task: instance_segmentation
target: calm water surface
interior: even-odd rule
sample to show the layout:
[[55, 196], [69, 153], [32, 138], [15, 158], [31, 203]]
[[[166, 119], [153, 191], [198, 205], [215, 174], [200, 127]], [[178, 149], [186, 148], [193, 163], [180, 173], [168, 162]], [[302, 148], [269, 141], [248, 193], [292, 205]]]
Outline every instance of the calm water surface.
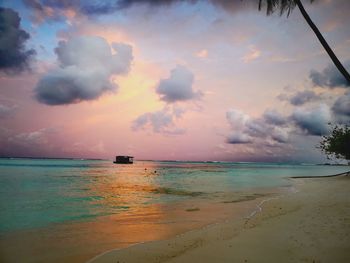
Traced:
[[247, 191], [254, 188], [265, 188], [291, 185], [290, 181], [285, 178], [292, 176], [300, 176], [329, 175], [344, 172], [350, 168], [339, 166], [302, 165], [255, 163], [221, 163], [136, 161], [133, 165], [116, 165], [108, 160], [69, 160], [27, 159], [0, 159], [0, 233], [45, 227], [59, 223], [92, 221], [101, 216], [126, 213], [130, 215], [147, 206], [156, 204], [165, 205], [194, 198], [214, 198], [218, 195], [233, 192]]

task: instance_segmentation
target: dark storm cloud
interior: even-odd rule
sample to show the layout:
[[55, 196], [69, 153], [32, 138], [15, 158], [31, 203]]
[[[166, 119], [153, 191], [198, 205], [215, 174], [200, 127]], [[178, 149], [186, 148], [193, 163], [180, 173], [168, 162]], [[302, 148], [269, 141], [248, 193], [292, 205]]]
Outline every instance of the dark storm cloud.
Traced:
[[[350, 84], [332, 63], [326, 67], [326, 68], [321, 71], [323, 72], [319, 72], [315, 70], [311, 70], [309, 77], [314, 85], [317, 86], [332, 88], [339, 87], [349, 87], [350, 85]], [[350, 70], [350, 61], [346, 61], [343, 66], [347, 69]]]
[[36, 53], [34, 49], [27, 50], [25, 46], [26, 41], [30, 38], [30, 35], [20, 27], [20, 18], [17, 12], [13, 10], [8, 8], [4, 8], [0, 7], [0, 70], [7, 72], [17, 72], [22, 71], [29, 68], [29, 64], [30, 60]]

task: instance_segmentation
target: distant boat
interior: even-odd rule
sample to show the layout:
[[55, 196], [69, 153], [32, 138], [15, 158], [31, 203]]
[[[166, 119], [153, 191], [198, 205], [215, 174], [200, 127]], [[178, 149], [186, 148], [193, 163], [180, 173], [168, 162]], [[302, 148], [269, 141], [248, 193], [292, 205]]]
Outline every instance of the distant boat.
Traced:
[[114, 162], [112, 163], [119, 164], [132, 164], [133, 162], [133, 158], [135, 157], [129, 156], [116, 156], [116, 158]]

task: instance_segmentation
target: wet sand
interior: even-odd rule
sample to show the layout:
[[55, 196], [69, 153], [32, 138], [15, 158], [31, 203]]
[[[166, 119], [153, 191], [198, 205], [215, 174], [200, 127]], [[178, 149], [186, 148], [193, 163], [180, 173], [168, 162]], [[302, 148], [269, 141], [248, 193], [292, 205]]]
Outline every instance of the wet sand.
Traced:
[[241, 203], [253, 202], [263, 209], [250, 218], [233, 218], [228, 221], [206, 227], [198, 230], [194, 230], [170, 239], [139, 244], [123, 249], [109, 251], [89, 261], [94, 263], [125, 262], [129, 263], [136, 262], [143, 262], [147, 263], [156, 262], [238, 262], [306, 262], [315, 263], [320, 262], [341, 263], [350, 262], [350, 176], [341, 175], [336, 177], [314, 178], [305, 178], [293, 179], [297, 190], [295, 193], [286, 193], [277, 198], [275, 196], [262, 198]]
[[274, 189], [253, 189], [249, 192], [221, 193], [208, 196], [201, 196], [175, 203], [164, 205], [152, 205], [141, 207], [135, 211], [102, 217], [92, 221], [53, 225], [49, 227], [4, 234], [0, 235], [0, 262], [47, 262], [54, 263], [62, 262], [69, 263], [84, 262], [108, 250], [128, 247], [137, 243], [168, 239], [180, 234], [212, 224], [224, 221], [229, 218], [238, 219], [250, 214], [259, 202], [264, 198], [275, 196], [288, 190], [286, 188]]

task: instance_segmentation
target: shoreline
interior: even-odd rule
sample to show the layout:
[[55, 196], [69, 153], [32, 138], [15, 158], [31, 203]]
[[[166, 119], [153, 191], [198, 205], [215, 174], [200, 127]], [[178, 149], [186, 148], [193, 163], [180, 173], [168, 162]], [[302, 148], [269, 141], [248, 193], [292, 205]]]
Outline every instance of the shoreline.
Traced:
[[[133, 244], [130, 245], [130, 246], [111, 249], [100, 254], [92, 258], [85, 262], [86, 263], [90, 263], [99, 262], [99, 258], [109, 253], [117, 252], [122, 250], [129, 249], [136, 246], [153, 243], [159, 242], [163, 242], [169, 240], [180, 238], [189, 234], [193, 232], [196, 232], [208, 229], [214, 227], [218, 225], [227, 223], [236, 219], [229, 218], [223, 219], [225, 220], [210, 223], [206, 225], [202, 226], [198, 228], [191, 229], [187, 231], [182, 233], [176, 234], [168, 239], [164, 239], [148, 241], [144, 241]], [[278, 196], [266, 199], [262, 199], [263, 200], [259, 203], [255, 205], [257, 206], [251, 211], [249, 215], [241, 217], [245, 220], [249, 220], [257, 214], [261, 212], [262, 210], [262, 205], [265, 203], [283, 196], [283, 194], [278, 195]], [[243, 202], [249, 202], [253, 200], [241, 200], [243, 201], [239, 201], [236, 203]], [[191, 210], [187, 210], [185, 211], [191, 212]], [[198, 210], [194, 210], [192, 211], [196, 211]]]
[[[216, 249], [212, 250], [217, 246], [215, 240], [231, 241], [243, 248], [241, 243], [236, 237], [240, 235], [245, 236], [247, 232], [262, 231], [263, 227], [259, 226], [266, 221], [272, 220], [279, 216], [281, 210], [288, 210], [282, 214], [288, 215], [287, 216], [300, 209], [304, 206], [308, 206], [309, 201], [300, 200], [300, 197], [304, 197], [308, 190], [312, 190], [318, 195], [324, 195], [324, 191], [329, 187], [336, 185], [343, 190], [349, 186], [339, 185], [339, 182], [328, 182], [328, 184], [323, 181], [307, 180], [314, 178], [324, 178], [328, 181], [338, 181], [341, 179], [348, 178], [349, 172], [326, 176], [311, 176], [289, 177], [297, 180], [293, 185], [298, 189], [293, 193], [281, 194], [276, 197], [259, 200], [259, 202], [249, 216], [239, 219], [230, 219], [205, 226], [199, 229], [194, 229], [169, 239], [137, 243], [125, 248], [118, 248], [107, 251], [94, 257], [87, 261], [87, 263], [96, 263], [121, 262], [140, 262], [141, 257], [143, 262], [192, 262], [199, 261], [198, 256], [202, 262], [213, 262], [203, 255], [215, 253], [218, 253]], [[223, 251], [223, 255], [226, 255], [225, 260], [219, 262], [232, 261], [232, 257], [228, 257], [229, 254], [235, 259], [243, 254], [236, 251], [232, 254], [232, 248]], [[260, 249], [254, 246], [255, 241], [248, 238], [246, 245], [253, 243], [253, 249]], [[280, 221], [275, 223], [283, 226], [284, 220]], [[281, 206], [278, 210], [274, 209], [276, 205]], [[346, 179], [346, 184], [350, 184], [350, 180]], [[222, 229], [230, 230], [225, 233]], [[346, 244], [349, 244], [348, 235]], [[194, 253], [197, 259], [192, 258]], [[266, 262], [264, 261], [253, 261], [251, 262]], [[299, 181], [298, 179], [308, 179]], [[345, 234], [350, 234], [348, 230]], [[285, 258], [287, 263], [289, 258]], [[298, 205], [294, 204], [297, 200]], [[247, 253], [245, 257], [250, 256]], [[271, 228], [271, 232], [275, 231]]]
[[[123, 255], [129, 251], [133, 254], [140, 249], [150, 251], [156, 257], [161, 257], [163, 261], [178, 260], [180, 254], [186, 255], [200, 249], [202, 245], [210, 246], [221, 240], [231, 240], [234, 236], [244, 234], [247, 229], [252, 228], [258, 218], [264, 217], [272, 203], [281, 203], [281, 206], [285, 207], [284, 199], [299, 193], [300, 187], [304, 187], [305, 182], [319, 182], [341, 178], [340, 174], [329, 176], [322, 176], [325, 180], [316, 180], [304, 178], [295, 179], [284, 177], [287, 183], [283, 185], [274, 187], [255, 187], [233, 192], [216, 192], [211, 195], [199, 195], [184, 201], [175, 202], [170, 205], [153, 204], [143, 208], [132, 214], [121, 214], [104, 216], [92, 221], [78, 222], [73, 222], [66, 224], [54, 224], [49, 227], [12, 232], [3, 235], [0, 241], [1, 254], [0, 258], [5, 262], [87, 262], [99, 263], [115, 262], [114, 259], [101, 262], [101, 258], [110, 257], [110, 255]], [[128, 255], [123, 260], [129, 262], [159, 262], [159, 259], [151, 258], [134, 260]], [[185, 259], [178, 262], [190, 262]], [[207, 253], [204, 249], [201, 254]], [[216, 249], [211, 253], [216, 254]]]
[[[241, 218], [236, 218], [229, 216], [223, 219], [217, 219], [212, 222], [174, 235], [169, 238], [156, 240], [138, 242], [130, 245], [126, 247], [119, 247], [108, 250], [102, 253], [97, 255], [85, 262], [86, 263], [96, 263], [100, 262], [100, 258], [108, 254], [129, 249], [140, 245], [144, 245], [156, 243], [174, 239], [181, 238], [189, 234], [213, 228], [221, 224], [226, 224], [232, 221], [241, 220], [248, 220], [256, 215], [262, 211], [262, 204], [272, 200], [277, 199], [285, 194], [286, 189], [290, 189], [290, 188], [294, 186], [283, 187], [279, 187], [273, 188], [275, 190], [274, 193], [262, 194], [256, 194], [258, 197], [243, 199], [238, 198], [238, 200], [231, 201], [227, 201], [215, 202], [210, 205], [215, 206], [219, 204], [231, 204], [235, 205], [237, 210], [242, 210], [242, 206], [245, 207], [250, 207], [243, 212], [239, 212]], [[201, 210], [202, 209], [186, 209], [185, 211], [189, 212]], [[250, 194], [247, 191], [247, 195], [254, 195], [255, 190]], [[274, 197], [263, 199], [272, 194]], [[285, 189], [276, 191], [276, 189], [280, 189], [285, 187]], [[271, 188], [268, 189], [271, 190]]]
[[350, 176], [350, 171], [346, 171], [348, 172], [339, 173], [334, 175], [316, 176], [296, 176], [290, 177], [288, 178], [297, 179], [306, 179], [319, 178], [323, 178], [336, 177], [344, 175], [345, 176]]
[[142, 244], [170, 239], [176, 236], [181, 236], [187, 233], [214, 226], [229, 219], [247, 216], [256, 206], [263, 199], [278, 195], [282, 192], [288, 191], [290, 187], [280, 187], [276, 188], [253, 188], [248, 191], [234, 192], [229, 194], [209, 196], [200, 196], [186, 201], [176, 202], [170, 205], [149, 205], [130, 217], [126, 214], [120, 214], [101, 217], [98, 220], [66, 224], [59, 224], [39, 229], [30, 229], [6, 234], [0, 239], [1, 257], [6, 262], [27, 261], [28, 257], [33, 262], [88, 262], [101, 255], [114, 250], [125, 249]]

